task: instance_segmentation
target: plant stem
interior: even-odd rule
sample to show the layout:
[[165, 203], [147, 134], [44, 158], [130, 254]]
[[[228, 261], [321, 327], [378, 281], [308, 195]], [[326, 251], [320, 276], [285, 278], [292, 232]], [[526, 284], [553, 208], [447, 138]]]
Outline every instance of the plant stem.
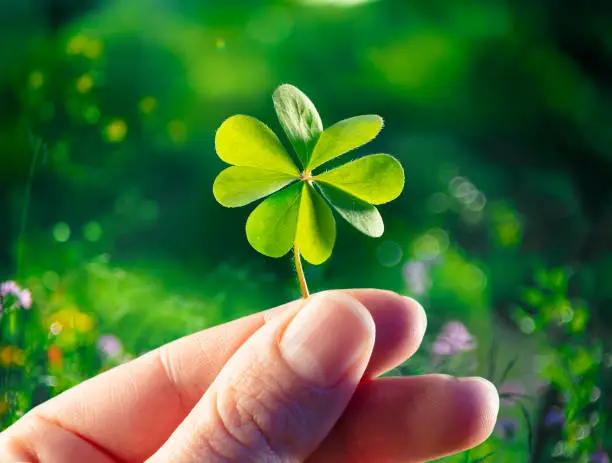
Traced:
[[302, 295], [303, 298], [306, 299], [309, 297], [309, 292], [300, 256], [300, 252], [296, 243], [294, 246], [294, 258], [297, 275]]
[[26, 186], [20, 223], [20, 227], [17, 242], [16, 275], [20, 277], [23, 270], [24, 243], [26, 226], [30, 203], [32, 186], [39, 154], [42, 148], [42, 140], [38, 139], [35, 147], [31, 133], [30, 135], [30, 139], [33, 151], [33, 158], [30, 167]]

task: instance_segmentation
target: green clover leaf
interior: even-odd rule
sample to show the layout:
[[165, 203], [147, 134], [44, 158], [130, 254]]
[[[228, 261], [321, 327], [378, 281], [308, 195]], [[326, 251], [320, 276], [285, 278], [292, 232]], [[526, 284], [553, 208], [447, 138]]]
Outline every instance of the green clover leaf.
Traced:
[[328, 162], [367, 143], [377, 136], [383, 126], [382, 118], [375, 115], [364, 115], [343, 120], [324, 130], [319, 114], [310, 99], [296, 87], [286, 84], [279, 87], [273, 94], [274, 106], [281, 124], [297, 156], [300, 166], [296, 164], [273, 131], [260, 121], [250, 116], [236, 115], [225, 120], [217, 130], [215, 143], [218, 156], [231, 166], [221, 172], [214, 181], [213, 192], [219, 204], [228, 207], [239, 207], [266, 197], [251, 213], [246, 222], [246, 233], [249, 243], [259, 252], [270, 257], [282, 257], [292, 249], [296, 249], [296, 264], [300, 254], [311, 264], [321, 264], [330, 257], [336, 238], [336, 225], [331, 208], [358, 230], [371, 237], [380, 237], [384, 231], [383, 219], [375, 205], [384, 204], [398, 197], [404, 187], [404, 172], [400, 163], [389, 154], [375, 154], [362, 157], [330, 170], [317, 173], [313, 171]]

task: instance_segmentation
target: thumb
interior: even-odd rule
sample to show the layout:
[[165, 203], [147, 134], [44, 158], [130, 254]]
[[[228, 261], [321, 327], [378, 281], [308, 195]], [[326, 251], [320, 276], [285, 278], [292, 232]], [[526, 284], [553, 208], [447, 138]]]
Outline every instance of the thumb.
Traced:
[[149, 462], [171, 462], [175, 463], [240, 461], [245, 462], [289, 462], [304, 461], [319, 445], [344, 411], [366, 368], [374, 345], [375, 326], [369, 311], [358, 301], [340, 292], [332, 291], [318, 294], [307, 300], [304, 306], [275, 318], [250, 337], [227, 363], [199, 402]]

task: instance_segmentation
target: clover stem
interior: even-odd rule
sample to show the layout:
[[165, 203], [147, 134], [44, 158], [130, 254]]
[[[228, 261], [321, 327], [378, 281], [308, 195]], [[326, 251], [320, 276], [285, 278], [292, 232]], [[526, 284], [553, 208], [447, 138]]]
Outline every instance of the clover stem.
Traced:
[[309, 297], [309, 292], [301, 260], [300, 256], [300, 252], [297, 244], [294, 244], [294, 258], [297, 275], [302, 295], [303, 298], [306, 299]]

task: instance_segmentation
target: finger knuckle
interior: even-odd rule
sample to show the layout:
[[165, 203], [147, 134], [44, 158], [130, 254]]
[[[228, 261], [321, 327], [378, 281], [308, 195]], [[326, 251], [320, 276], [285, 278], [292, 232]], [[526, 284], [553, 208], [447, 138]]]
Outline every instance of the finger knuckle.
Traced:
[[262, 450], [270, 456], [275, 456], [269, 461], [288, 461], [282, 456], [288, 454], [290, 450], [295, 448], [295, 436], [300, 433], [299, 429], [303, 426], [305, 413], [299, 403], [288, 392], [288, 386], [278, 379], [269, 374], [260, 374], [263, 370], [253, 367], [241, 372], [240, 376], [235, 378], [224, 385], [217, 397], [217, 408], [219, 416], [228, 432], [236, 440], [248, 448]]

